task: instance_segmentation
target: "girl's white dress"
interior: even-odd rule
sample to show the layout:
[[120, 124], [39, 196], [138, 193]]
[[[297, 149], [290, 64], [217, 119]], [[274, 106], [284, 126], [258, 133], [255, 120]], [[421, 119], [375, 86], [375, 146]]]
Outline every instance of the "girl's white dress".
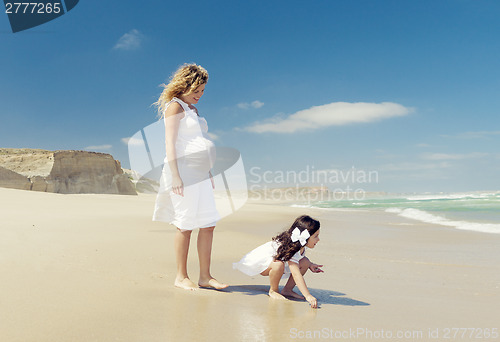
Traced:
[[[237, 269], [242, 272], [250, 276], [254, 276], [259, 274], [267, 269], [276, 256], [279, 245], [276, 241], [269, 241], [246, 254], [239, 262], [233, 264], [233, 269]], [[305, 247], [303, 254], [299, 251], [293, 255], [290, 261], [297, 263], [305, 256]], [[281, 279], [287, 278], [291, 275], [288, 262], [285, 262], [285, 271]]]
[[213, 226], [220, 218], [216, 208], [212, 184], [209, 176], [209, 172], [215, 161], [215, 146], [207, 135], [208, 127], [206, 120], [198, 115], [188, 104], [175, 97], [166, 106], [175, 101], [181, 105], [184, 111], [184, 116], [179, 123], [178, 134], [175, 146], [179, 173], [184, 185], [183, 196], [173, 193], [171, 172], [166, 156], [160, 181], [160, 186], [156, 200], [153, 217], [153, 221], [160, 221], [170, 223], [183, 230], [192, 230], [196, 228], [204, 228]]

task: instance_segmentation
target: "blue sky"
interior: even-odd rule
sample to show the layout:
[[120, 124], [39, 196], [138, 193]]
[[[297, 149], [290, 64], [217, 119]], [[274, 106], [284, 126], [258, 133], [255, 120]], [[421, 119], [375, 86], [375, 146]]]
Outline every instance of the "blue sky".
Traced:
[[[139, 1], [99, 2], [82, 0], [74, 9], [58, 19], [24, 32], [11, 33], [7, 15], [0, 15], [0, 147], [59, 149], [84, 149], [110, 153], [128, 167], [127, 138], [157, 119], [152, 105], [161, 91], [159, 87], [183, 62], [197, 62], [210, 72], [210, 79], [198, 109], [207, 119], [216, 144], [240, 149], [247, 170], [281, 172], [311, 169], [333, 172], [377, 171], [379, 181], [356, 185], [368, 191], [413, 192], [452, 192], [478, 190], [499, 190], [500, 158], [500, 96], [500, 39], [500, 2], [478, 0], [420, 1], [191, 1], [181, 5], [168, 1]], [[346, 184], [325, 184], [342, 188]]]

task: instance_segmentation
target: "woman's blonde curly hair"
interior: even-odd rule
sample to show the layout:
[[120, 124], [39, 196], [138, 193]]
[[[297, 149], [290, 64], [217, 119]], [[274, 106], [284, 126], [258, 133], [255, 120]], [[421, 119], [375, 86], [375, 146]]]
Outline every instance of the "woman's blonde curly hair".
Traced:
[[171, 101], [173, 97], [177, 97], [183, 94], [189, 94], [195, 90], [201, 85], [207, 83], [209, 76], [207, 70], [197, 64], [191, 63], [190, 64], [186, 63], [177, 69], [177, 71], [171, 76], [170, 81], [167, 85], [164, 84], [160, 85], [164, 88], [158, 100], [154, 104], [158, 109], [158, 117], [163, 118], [166, 105]]

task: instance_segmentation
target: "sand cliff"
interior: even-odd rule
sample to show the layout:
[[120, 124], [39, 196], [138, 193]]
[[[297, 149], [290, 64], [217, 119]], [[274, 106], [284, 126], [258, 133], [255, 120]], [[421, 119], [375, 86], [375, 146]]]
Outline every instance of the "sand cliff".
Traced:
[[135, 188], [127, 175], [123, 173], [120, 163], [109, 154], [85, 151], [51, 151], [35, 149], [14, 149], [0, 148], [0, 187], [67, 194], [72, 193], [92, 193], [137, 195]]

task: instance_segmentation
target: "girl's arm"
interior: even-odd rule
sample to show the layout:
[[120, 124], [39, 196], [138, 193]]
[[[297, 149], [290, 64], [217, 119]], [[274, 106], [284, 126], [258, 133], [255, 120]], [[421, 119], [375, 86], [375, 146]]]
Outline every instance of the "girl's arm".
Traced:
[[304, 279], [303, 276], [300, 271], [299, 264], [295, 262], [291, 261], [288, 261], [289, 267], [294, 280], [297, 286], [306, 299], [310, 304], [312, 308], [317, 308], [317, 299], [313, 296], [310, 293], [308, 289]]
[[174, 193], [183, 196], [183, 183], [179, 173], [175, 146], [177, 138], [180, 121], [184, 116], [182, 106], [175, 102], [169, 105], [165, 113], [165, 132], [166, 154], [172, 176], [172, 189]]

